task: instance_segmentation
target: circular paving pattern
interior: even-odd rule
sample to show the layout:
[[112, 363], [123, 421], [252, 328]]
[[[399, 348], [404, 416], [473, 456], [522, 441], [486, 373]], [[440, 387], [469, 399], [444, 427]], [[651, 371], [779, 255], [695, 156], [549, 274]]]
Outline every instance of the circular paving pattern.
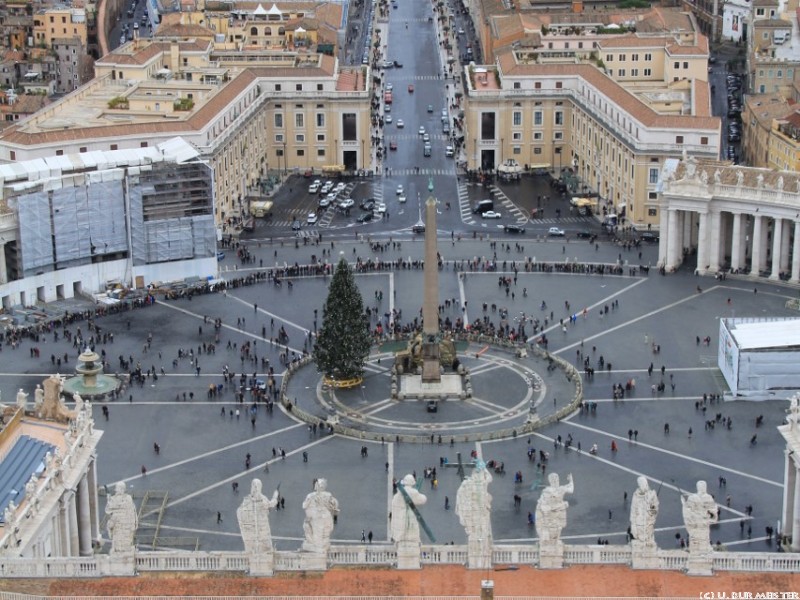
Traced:
[[[394, 353], [375, 351], [368, 357], [363, 385], [352, 389], [335, 389], [325, 385], [313, 363], [309, 363], [294, 372], [286, 387], [287, 400], [297, 403], [297, 398], [303, 398], [295, 414], [312, 422], [324, 421], [335, 425], [341, 432], [359, 437], [377, 439], [395, 439], [398, 435], [405, 441], [430, 441], [431, 437], [441, 436], [446, 439], [470, 440], [509, 437], [530, 429], [543, 420], [549, 420], [557, 414], [568, 410], [578, 397], [579, 391], [578, 379], [571, 376], [568, 365], [533, 354], [517, 358], [514, 348], [487, 347], [485, 343], [472, 343], [457, 357], [469, 373], [472, 392], [471, 397], [461, 398], [454, 393], [440, 399], [431, 396], [409, 399], [393, 399], [391, 393]], [[437, 399], [435, 412], [429, 402]]]

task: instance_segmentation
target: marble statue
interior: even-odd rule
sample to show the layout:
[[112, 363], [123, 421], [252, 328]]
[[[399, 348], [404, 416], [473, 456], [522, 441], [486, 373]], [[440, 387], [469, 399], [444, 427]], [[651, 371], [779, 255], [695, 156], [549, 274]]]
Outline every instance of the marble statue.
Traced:
[[[400, 490], [392, 498], [391, 507], [392, 511], [391, 522], [391, 529], [392, 539], [397, 543], [409, 542], [417, 545], [421, 544], [420, 528], [416, 516], [411, 508], [407, 503]], [[427, 497], [418, 491], [416, 487], [416, 481], [413, 475], [409, 474], [397, 483], [398, 487], [402, 486], [415, 506], [419, 507], [427, 502]]]
[[536, 517], [535, 522], [537, 535], [542, 542], [559, 541], [561, 532], [566, 525], [566, 518], [568, 503], [564, 498], [565, 493], [574, 493], [574, 485], [571, 473], [567, 477], [567, 484], [560, 486], [559, 475], [552, 472], [548, 477], [548, 485], [542, 492], [536, 506]]
[[756, 180], [757, 184], [757, 188], [759, 189], [763, 188], [764, 184], [764, 177], [763, 173], [759, 173]]
[[693, 179], [696, 175], [697, 166], [693, 156], [687, 159], [684, 159], [685, 165], [685, 169], [686, 179]]
[[493, 478], [481, 460], [469, 478], [463, 480], [457, 492], [455, 510], [461, 524], [465, 529], [468, 540], [468, 568], [490, 568], [493, 539], [491, 524], [491, 508], [492, 496], [487, 489]]
[[76, 392], [75, 392], [72, 397], [75, 404], [75, 411], [76, 413], [80, 413], [83, 409], [84, 402], [81, 396]]
[[685, 496], [681, 495], [682, 512], [686, 528], [689, 535], [689, 551], [703, 552], [711, 550], [709, 525], [717, 522], [717, 506], [712, 496], [708, 494], [705, 481], [699, 480], [696, 485], [696, 493], [691, 493]]
[[237, 510], [237, 517], [245, 548], [245, 552], [251, 554], [271, 553], [273, 550], [270, 527], [268, 517], [270, 509], [274, 508], [279, 502], [279, 494], [277, 489], [273, 494], [272, 498], [267, 498], [262, 492], [262, 482], [258, 479], [252, 479], [251, 490]]
[[20, 388], [16, 396], [16, 403], [17, 407], [23, 409], [26, 407], [28, 394], [24, 392], [23, 388]]
[[637, 478], [638, 488], [632, 495], [630, 515], [631, 536], [635, 546], [655, 546], [654, 532], [656, 519], [659, 507], [659, 500], [655, 491], [650, 488], [646, 477], [641, 476]]
[[700, 177], [702, 184], [707, 185], [709, 180], [708, 174], [706, 170], [702, 170], [700, 174]]
[[744, 178], [744, 175], [742, 171], [738, 169], [737, 174], [737, 181], [736, 183], [737, 187], [742, 187]]
[[339, 512], [338, 502], [327, 489], [327, 480], [322, 478], [316, 480], [313, 491], [307, 495], [302, 505], [305, 512], [304, 529], [305, 539], [301, 549], [308, 552], [327, 554], [334, 525], [334, 518]]
[[44, 397], [39, 414], [40, 418], [54, 420], [61, 423], [65, 423], [76, 417], [76, 412], [68, 409], [65, 405], [61, 394], [63, 390], [63, 380], [60, 375], [52, 375], [44, 381]]
[[721, 172], [718, 168], [714, 173], [714, 180], [715, 184], [720, 184], [721, 182], [721, 176], [722, 176]]
[[779, 176], [776, 185], [777, 190], [782, 192], [784, 190], [784, 186], [785, 184], [783, 176]]
[[25, 485], [25, 496], [29, 501], [32, 500], [36, 490], [36, 486], [38, 482], [38, 479], [35, 473], [30, 476], [30, 478]]
[[475, 539], [487, 540], [491, 543], [492, 536], [490, 515], [492, 498], [488, 491], [488, 486], [492, 481], [492, 477], [484, 464], [480, 464], [474, 471], [471, 476], [463, 480], [457, 492], [455, 510], [461, 524], [465, 529], [469, 540]]
[[12, 500], [7, 506], [4, 511], [3, 516], [4, 514], [4, 523], [7, 524], [13, 522], [13, 518], [17, 508], [16, 504]]
[[34, 405], [34, 411], [38, 414], [39, 411], [44, 401], [44, 391], [41, 384], [37, 384], [34, 394], [35, 394]]
[[126, 492], [125, 482], [117, 482], [114, 495], [109, 497], [106, 506], [107, 528], [111, 541], [111, 554], [129, 554], [135, 551], [135, 535], [138, 525], [138, 516], [134, 502], [130, 494]]

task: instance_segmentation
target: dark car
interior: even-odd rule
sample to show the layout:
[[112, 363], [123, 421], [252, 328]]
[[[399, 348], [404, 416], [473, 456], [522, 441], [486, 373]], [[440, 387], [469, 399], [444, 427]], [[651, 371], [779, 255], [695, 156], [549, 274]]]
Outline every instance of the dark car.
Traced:
[[375, 203], [374, 199], [366, 199], [360, 203], [359, 207], [363, 210], [368, 211], [372, 211], [373, 207], [374, 207]]
[[577, 233], [577, 237], [583, 239], [591, 239], [593, 236], [592, 232], [591, 232], [587, 230], [582, 230], [584, 231], [580, 231]]
[[659, 241], [659, 236], [656, 232], [646, 231], [641, 233], [640, 239], [643, 241], [654, 243]]
[[505, 225], [504, 229], [506, 233], [520, 234], [524, 234], [525, 230], [524, 228], [518, 225]]
[[416, 223], [412, 228], [412, 232], [416, 234], [421, 234], [425, 233], [425, 227], [424, 223]]
[[294, 231], [299, 231], [301, 228], [301, 224], [299, 220], [295, 219], [292, 224], [291, 229]]
[[427, 412], [432, 413], [438, 412], [438, 402], [434, 400], [432, 400], [427, 402], [427, 407], [426, 405]]
[[373, 220], [374, 216], [372, 212], [363, 212], [356, 220], [360, 223], [364, 223], [369, 222]]
[[394, 60], [393, 63], [395, 68], [402, 68], [403, 66], [404, 65], [400, 62], [396, 60]]

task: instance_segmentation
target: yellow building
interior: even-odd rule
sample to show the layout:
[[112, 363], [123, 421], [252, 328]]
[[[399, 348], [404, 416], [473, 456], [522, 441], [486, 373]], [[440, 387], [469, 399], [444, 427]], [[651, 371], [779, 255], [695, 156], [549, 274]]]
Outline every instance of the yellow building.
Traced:
[[0, 134], [0, 162], [27, 160], [45, 156], [146, 147], [179, 135], [195, 146], [215, 170], [216, 222], [221, 223], [242, 213], [246, 196], [273, 173], [317, 169], [333, 164], [343, 164], [349, 169], [368, 167], [371, 149], [368, 81], [369, 71], [366, 67], [340, 68], [335, 58], [323, 54], [264, 50], [252, 53], [216, 49], [209, 39], [132, 41], [96, 62], [96, 79]]
[[658, 225], [657, 183], [665, 159], [680, 157], [684, 151], [696, 156], [718, 157], [720, 145], [720, 119], [711, 115], [708, 82], [695, 81], [690, 85], [662, 88], [649, 85], [641, 89], [620, 84], [591, 64], [539, 64], [526, 62], [524, 52], [509, 50], [498, 56], [496, 66], [468, 67], [465, 72], [467, 83], [465, 110], [466, 131], [471, 132], [464, 141], [469, 169], [492, 169], [510, 158], [531, 168], [548, 169], [559, 175], [569, 169], [569, 174], [580, 182], [580, 191], [597, 192], [606, 211], [625, 214], [629, 222], [639, 225]]
[[772, 169], [787, 171], [800, 171], [800, 114], [795, 110], [785, 117], [780, 119], [773, 119], [772, 129], [769, 139], [769, 161], [767, 166]]
[[757, 94], [745, 96], [742, 113], [743, 132], [741, 144], [742, 160], [749, 166], [763, 168], [768, 166], [770, 159], [770, 142], [774, 119], [782, 119], [790, 114], [791, 110], [786, 100], [780, 94]]
[[85, 48], [87, 44], [87, 26], [85, 9], [69, 8], [51, 8], [34, 15], [34, 28], [33, 32], [35, 45], [51, 48], [56, 40], [79, 39]]

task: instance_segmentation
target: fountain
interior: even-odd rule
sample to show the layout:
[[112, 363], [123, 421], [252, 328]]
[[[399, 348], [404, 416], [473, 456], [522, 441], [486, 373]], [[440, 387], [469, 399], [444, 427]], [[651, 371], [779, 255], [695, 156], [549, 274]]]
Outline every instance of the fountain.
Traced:
[[98, 354], [87, 347], [78, 357], [77, 375], [67, 379], [64, 383], [64, 392], [69, 394], [78, 393], [81, 397], [94, 399], [102, 397], [118, 389], [120, 382], [116, 377], [103, 374], [102, 363]]

